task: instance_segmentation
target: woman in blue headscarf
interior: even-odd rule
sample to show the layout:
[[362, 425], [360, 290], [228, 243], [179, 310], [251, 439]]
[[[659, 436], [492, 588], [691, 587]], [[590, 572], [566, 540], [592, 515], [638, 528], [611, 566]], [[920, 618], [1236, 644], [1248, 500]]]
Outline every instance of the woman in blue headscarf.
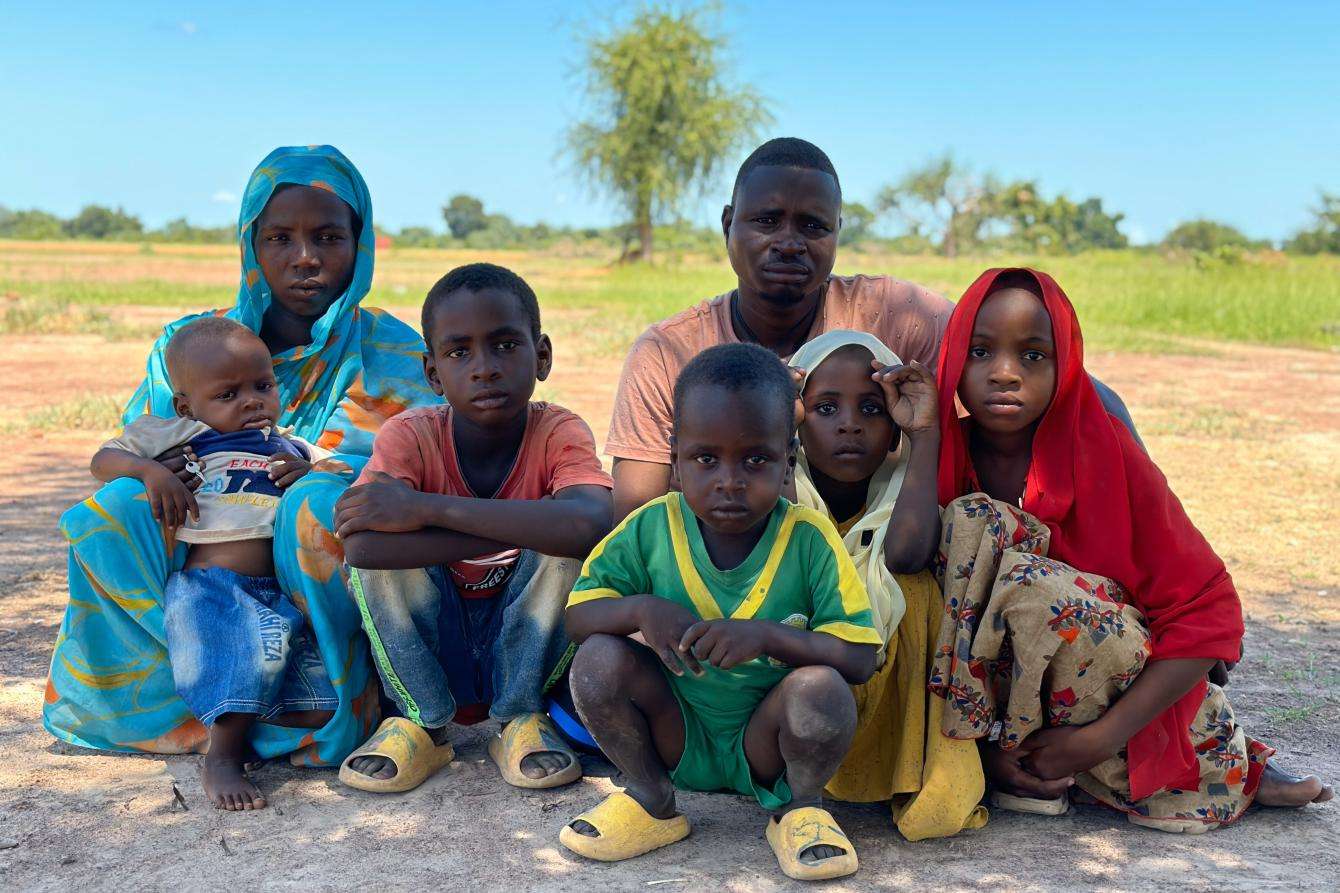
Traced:
[[[374, 435], [384, 420], [405, 409], [437, 402], [422, 374], [423, 341], [413, 329], [380, 310], [360, 307], [373, 276], [374, 234], [370, 195], [358, 170], [333, 146], [277, 148], [252, 172], [238, 219], [243, 274], [236, 304], [223, 314], [257, 332], [272, 352], [281, 399], [280, 426], [337, 454], [284, 493], [275, 521], [274, 556], [279, 583], [309, 621], [339, 704], [333, 712], [293, 714], [253, 726], [252, 745], [262, 759], [288, 754], [297, 765], [336, 765], [376, 727], [379, 682], [371, 672], [358, 614], [341, 578], [342, 548], [331, 532], [334, 503], [369, 457]], [[69, 602], [53, 655], [44, 708], [44, 725], [55, 737], [84, 747], [164, 753], [199, 751], [208, 735], [175, 692], [163, 631], [162, 594], [168, 575], [181, 567], [187, 549], [153, 518], [141, 482], [121, 478], [63, 514], [60, 527], [69, 541]], [[124, 411], [124, 424], [143, 412], [170, 418], [174, 413], [164, 354], [173, 333], [202, 313], [169, 324], [149, 355], [146, 378]], [[174, 449], [158, 459], [187, 481], [187, 456]]]

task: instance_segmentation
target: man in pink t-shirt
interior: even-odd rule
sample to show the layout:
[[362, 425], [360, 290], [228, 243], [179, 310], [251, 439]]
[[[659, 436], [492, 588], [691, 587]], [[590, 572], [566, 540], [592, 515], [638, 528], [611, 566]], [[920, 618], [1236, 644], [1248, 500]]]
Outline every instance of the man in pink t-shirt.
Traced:
[[[954, 304], [917, 284], [885, 276], [833, 276], [840, 224], [841, 190], [836, 171], [824, 152], [812, 144], [793, 137], [765, 142], [743, 162], [721, 220], [729, 257], [738, 280], [735, 290], [703, 302], [646, 329], [630, 350], [620, 380], [605, 449], [613, 459], [615, 520], [670, 489], [671, 396], [679, 372], [699, 352], [718, 343], [755, 342], [788, 359], [804, 342], [833, 329], [854, 329], [875, 335], [905, 362], [916, 360], [934, 370], [941, 337]], [[1128, 413], [1116, 394], [1095, 381], [1106, 408], [1134, 431]]]

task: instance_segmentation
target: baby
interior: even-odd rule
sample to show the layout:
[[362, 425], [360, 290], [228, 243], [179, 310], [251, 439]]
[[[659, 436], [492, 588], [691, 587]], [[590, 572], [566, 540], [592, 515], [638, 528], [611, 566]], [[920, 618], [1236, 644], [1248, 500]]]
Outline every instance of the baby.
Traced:
[[[90, 471], [103, 482], [129, 476], [143, 482], [154, 517], [188, 547], [183, 567], [169, 577], [162, 597], [166, 642], [177, 692], [211, 733], [202, 776], [205, 791], [219, 809], [261, 809], [267, 802], [243, 771], [249, 732], [254, 721], [320, 726], [322, 712], [334, 709], [338, 702], [301, 612], [279, 586], [273, 562], [273, 522], [281, 492], [309, 472], [312, 462], [329, 455], [325, 450], [274, 430], [281, 406], [271, 356], [261, 338], [234, 320], [210, 316], [188, 323], [171, 338], [166, 355], [177, 417], [140, 416], [94, 455]], [[180, 448], [188, 459], [184, 470], [175, 473], [155, 457]]]

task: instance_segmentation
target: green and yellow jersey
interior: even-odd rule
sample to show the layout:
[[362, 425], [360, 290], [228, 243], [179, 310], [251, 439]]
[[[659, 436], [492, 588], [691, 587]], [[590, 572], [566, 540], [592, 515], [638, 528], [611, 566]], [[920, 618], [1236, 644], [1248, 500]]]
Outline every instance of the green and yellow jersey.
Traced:
[[[701, 619], [751, 619], [772, 621], [835, 636], [846, 641], [878, 647], [883, 643], [873, 625], [868, 595], [832, 522], [816, 511], [780, 499], [769, 517], [765, 532], [748, 557], [736, 568], [721, 571], [710, 560], [696, 519], [681, 494], [675, 492], [650, 502], [627, 517], [590, 555], [568, 601], [569, 607], [596, 599], [645, 594], [673, 600]], [[789, 672], [789, 668], [764, 655], [726, 671], [704, 664], [704, 675], [668, 676], [678, 698], [712, 734], [728, 734], [743, 728], [764, 696]]]

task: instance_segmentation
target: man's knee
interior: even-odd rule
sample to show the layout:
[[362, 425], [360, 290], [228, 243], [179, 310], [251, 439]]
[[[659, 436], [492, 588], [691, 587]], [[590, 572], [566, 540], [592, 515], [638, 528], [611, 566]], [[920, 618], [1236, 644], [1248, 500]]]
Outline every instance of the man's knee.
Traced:
[[794, 738], [820, 744], [848, 738], [854, 731], [857, 717], [855, 701], [850, 688], [837, 670], [827, 666], [810, 666], [794, 669], [783, 681], [782, 728]]

